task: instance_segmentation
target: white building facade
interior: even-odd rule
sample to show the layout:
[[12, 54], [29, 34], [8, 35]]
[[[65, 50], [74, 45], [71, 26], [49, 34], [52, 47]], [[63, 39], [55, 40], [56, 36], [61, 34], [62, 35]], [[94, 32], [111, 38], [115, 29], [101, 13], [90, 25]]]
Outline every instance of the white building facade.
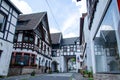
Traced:
[[8, 0], [0, 0], [0, 76], [7, 76], [9, 67], [10, 61], [11, 56], [13, 47], [13, 40], [15, 32], [16, 24], [18, 16], [21, 12]]
[[[14, 40], [14, 45], [11, 60], [11, 64], [9, 72], [9, 75], [13, 75], [22, 74], [30, 73], [34, 71], [36, 71], [36, 73], [47, 73], [49, 69], [50, 71], [51, 65], [51, 59], [52, 61], [51, 54], [51, 41], [50, 36], [49, 27], [47, 19], [47, 14], [46, 12], [43, 12], [39, 13], [35, 13], [31, 14], [21, 15], [18, 17], [18, 21], [16, 30]], [[22, 71], [20, 73], [20, 68], [18, 67], [22, 67]], [[16, 69], [16, 73], [15, 71]]]
[[[66, 38], [62, 38], [62, 33], [53, 33], [52, 35], [51, 33], [52, 45], [52, 71], [54, 72], [58, 71], [61, 72], [69, 72], [70, 68], [73, 69], [71, 68], [76, 69], [73, 71], [78, 72], [79, 68], [80, 70], [81, 68], [80, 62], [82, 62], [82, 58], [80, 58], [81, 52], [81, 48], [79, 42], [79, 37]], [[69, 61], [72, 57], [73, 58], [77, 61], [75, 63], [74, 61], [72, 68], [70, 65]]]
[[[120, 29], [120, 15], [119, 11], [120, 7], [120, 3], [119, 0], [87, 0], [87, 14], [84, 18], [84, 26], [83, 31], [85, 35], [84, 35], [86, 39], [85, 40], [88, 46], [87, 48], [86, 46], [86, 54], [91, 53], [88, 55], [92, 57], [88, 59], [91, 59], [92, 64], [92, 70], [95, 75], [94, 74], [94, 78], [95, 80], [98, 79], [104, 80], [112, 78], [109, 76], [112, 74], [119, 73], [120, 71], [120, 57], [119, 59], [120, 51], [120, 35], [119, 31]], [[112, 80], [119, 80], [120, 78], [119, 79], [118, 75], [112, 75], [115, 79]], [[87, 64], [87, 66], [91, 66], [90, 64]], [[88, 51], [89, 49], [89, 53]]]

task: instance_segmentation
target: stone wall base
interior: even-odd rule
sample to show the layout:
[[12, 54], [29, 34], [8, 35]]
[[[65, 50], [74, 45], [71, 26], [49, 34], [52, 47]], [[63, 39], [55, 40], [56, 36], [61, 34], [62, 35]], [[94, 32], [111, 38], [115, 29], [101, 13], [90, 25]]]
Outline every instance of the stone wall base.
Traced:
[[120, 74], [94, 74], [94, 80], [120, 80]]
[[34, 71], [37, 73], [41, 73], [43, 72], [39, 69], [33, 68], [21, 68], [23, 69], [19, 68], [9, 68], [9, 71], [8, 76], [20, 75], [25, 74], [30, 74]]

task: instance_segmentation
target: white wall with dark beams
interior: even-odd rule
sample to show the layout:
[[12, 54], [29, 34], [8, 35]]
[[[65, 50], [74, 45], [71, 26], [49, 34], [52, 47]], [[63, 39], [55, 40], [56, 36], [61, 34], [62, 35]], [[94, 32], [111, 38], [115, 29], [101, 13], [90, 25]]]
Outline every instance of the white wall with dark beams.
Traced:
[[13, 47], [13, 41], [15, 30], [17, 19], [18, 16], [21, 12], [18, 11], [20, 10], [16, 11], [17, 9], [16, 10], [15, 6], [13, 6], [11, 2], [4, 0], [0, 0], [0, 17], [1, 17], [0, 19], [2, 19], [0, 23], [1, 23], [0, 30], [0, 45], [1, 43], [0, 47], [0, 51], [3, 51], [1, 52], [0, 63], [0, 68], [1, 66], [0, 71], [0, 76], [7, 76], [9, 67], [10, 61], [11, 56]]

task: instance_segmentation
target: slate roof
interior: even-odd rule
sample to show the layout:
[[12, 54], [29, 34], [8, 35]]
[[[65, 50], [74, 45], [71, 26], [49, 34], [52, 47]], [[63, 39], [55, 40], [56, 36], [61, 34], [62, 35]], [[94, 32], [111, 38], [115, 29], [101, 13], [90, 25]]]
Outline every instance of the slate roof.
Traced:
[[[48, 12], [41, 12], [39, 13], [35, 13], [22, 15], [19, 15], [18, 19], [18, 23], [16, 29], [17, 30], [33, 30], [38, 26], [40, 22], [47, 13]], [[20, 23], [22, 24], [19, 24]]]
[[62, 33], [51, 33], [51, 36], [52, 44], [60, 44], [60, 39], [62, 39], [61, 36], [62, 38]]
[[75, 43], [78, 38], [79, 37], [74, 37], [72, 38], [64, 38], [62, 41], [62, 45], [66, 45], [75, 44]]

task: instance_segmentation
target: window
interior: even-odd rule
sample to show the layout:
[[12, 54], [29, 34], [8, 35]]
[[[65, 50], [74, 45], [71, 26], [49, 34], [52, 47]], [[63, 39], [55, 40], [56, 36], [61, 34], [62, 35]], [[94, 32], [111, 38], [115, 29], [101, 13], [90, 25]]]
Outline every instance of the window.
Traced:
[[37, 45], [39, 48], [40, 41], [39, 37], [37, 40]]
[[55, 57], [57, 56], [57, 52], [56, 51], [52, 51], [52, 55], [50, 56]]
[[1, 13], [0, 14], [0, 32], [3, 32], [5, 28], [6, 17], [5, 14]]
[[33, 65], [35, 61], [35, 55], [32, 55], [31, 58], [31, 65]]
[[44, 45], [44, 52], [46, 52], [46, 45]]
[[63, 48], [63, 52], [67, 52], [67, 47], [65, 45]]
[[[110, 5], [109, 5], [107, 10], [106, 11], [105, 16], [104, 16], [102, 21], [100, 25], [96, 35], [95, 36], [94, 42], [95, 52], [94, 50], [95, 56], [96, 68], [96, 72], [108, 72], [112, 71], [109, 69], [114, 68], [114, 71], [113, 72], [117, 71], [117, 72], [119, 71], [120, 73], [120, 71], [117, 67], [120, 67], [118, 66], [116, 66], [114, 63], [113, 66], [110, 66], [109, 64], [110, 60], [113, 60], [114, 59], [116, 63], [119, 63], [117, 64], [120, 65], [119, 61], [117, 59], [117, 55], [120, 54], [120, 50], [119, 49], [120, 45], [119, 40], [120, 42], [117, 30], [119, 19], [119, 13], [117, 7], [116, 0], [111, 0]], [[99, 64], [99, 65], [96, 64], [100, 63]], [[109, 67], [109, 68], [107, 67], [108, 65]], [[106, 70], [104, 69], [105, 67], [106, 69]]]
[[18, 33], [15, 33], [14, 40], [14, 42], [17, 42], [18, 37]]
[[24, 25], [28, 24], [29, 20], [27, 20], [21, 21], [23, 20], [19, 21], [18, 20], [17, 25]]
[[49, 55], [49, 46], [47, 49]]
[[23, 62], [25, 66], [26, 64], [26, 66], [29, 65], [29, 59], [30, 55], [26, 54], [24, 54], [24, 58]]
[[74, 47], [72, 45], [70, 48], [71, 53], [72, 52], [74, 51]]
[[22, 61], [22, 54], [21, 53], [17, 53], [15, 59], [15, 64], [16, 64], [20, 65]]
[[43, 42], [41, 42], [41, 50], [43, 50]]
[[25, 33], [23, 37], [23, 42], [28, 43], [34, 43], [34, 36], [33, 35], [29, 33]]

